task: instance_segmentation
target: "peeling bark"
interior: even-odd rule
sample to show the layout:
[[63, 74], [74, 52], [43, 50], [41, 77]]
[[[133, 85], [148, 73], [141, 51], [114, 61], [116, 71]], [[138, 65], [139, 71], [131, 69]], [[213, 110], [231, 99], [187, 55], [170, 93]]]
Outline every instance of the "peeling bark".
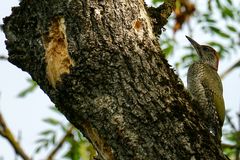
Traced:
[[[177, 76], [163, 57], [158, 40], [154, 34], [152, 21], [147, 12], [143, 0], [120, 0], [116, 1], [108, 0], [43, 0], [39, 1], [23, 0], [18, 8], [13, 8], [12, 15], [4, 19], [4, 32], [7, 38], [6, 42], [9, 53], [9, 61], [30, 74], [71, 123], [75, 125], [94, 145], [102, 159], [109, 160], [116, 159], [120, 160], [137, 159], [141, 160], [152, 159], [185, 159], [207, 159], [216, 160], [225, 159], [220, 146], [203, 125], [193, 107], [190, 97], [179, 80]], [[50, 34], [55, 23], [59, 26], [64, 25], [64, 33], [61, 27], [57, 34]], [[61, 70], [57, 67], [47, 68], [52, 65], [58, 64], [65, 69]], [[54, 60], [50, 62], [46, 53], [51, 53]], [[49, 45], [54, 44], [53, 50], [49, 50]], [[49, 73], [54, 74], [53, 78], [49, 78]]]

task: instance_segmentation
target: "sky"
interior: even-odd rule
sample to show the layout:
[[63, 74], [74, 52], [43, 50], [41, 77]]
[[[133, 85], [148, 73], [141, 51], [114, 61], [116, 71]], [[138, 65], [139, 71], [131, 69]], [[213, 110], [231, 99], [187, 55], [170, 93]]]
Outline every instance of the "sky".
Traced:
[[[0, 111], [3, 115], [6, 121], [10, 128], [13, 132], [15, 136], [21, 136], [21, 144], [24, 149], [30, 156], [34, 152], [35, 142], [38, 137], [38, 133], [44, 129], [50, 127], [41, 120], [44, 118], [49, 117], [53, 117], [60, 119], [64, 122], [67, 120], [62, 116], [54, 113], [49, 110], [49, 106], [53, 105], [48, 97], [41, 89], [37, 88], [33, 93], [28, 95], [24, 98], [18, 98], [17, 96], [19, 92], [27, 88], [29, 84], [26, 79], [30, 77], [28, 73], [24, 72], [20, 69], [13, 65], [7, 61], [2, 61], [1, 59], [0, 64]], [[239, 113], [240, 99], [239, 93], [240, 89], [240, 73], [238, 68], [232, 72], [223, 80], [225, 104], [227, 110], [231, 110], [230, 115], [234, 118], [237, 111]], [[0, 137], [0, 160], [7, 160], [15, 158], [15, 154], [10, 145], [4, 138]], [[18, 5], [19, 1], [17, 0], [4, 0], [0, 2], [0, 24], [2, 24], [2, 18], [11, 14], [11, 7]], [[240, 54], [234, 54], [226, 58], [220, 62], [219, 74], [223, 72], [232, 64], [240, 58]], [[7, 56], [7, 51], [4, 43], [5, 37], [3, 33], [4, 32], [0, 32], [0, 55], [4, 55]], [[190, 44], [185, 37], [185, 34], [183, 30], [176, 38], [179, 43]], [[169, 63], [173, 64], [181, 57], [176, 54], [169, 59]], [[197, 40], [200, 43], [205, 41], [203, 36], [195, 34], [193, 38]], [[184, 75], [186, 74], [186, 70], [178, 71], [181, 77], [186, 85], [186, 78]], [[34, 158], [39, 159], [44, 157], [48, 151], [45, 151]], [[183, 54], [183, 50], [179, 49], [179, 54]]]

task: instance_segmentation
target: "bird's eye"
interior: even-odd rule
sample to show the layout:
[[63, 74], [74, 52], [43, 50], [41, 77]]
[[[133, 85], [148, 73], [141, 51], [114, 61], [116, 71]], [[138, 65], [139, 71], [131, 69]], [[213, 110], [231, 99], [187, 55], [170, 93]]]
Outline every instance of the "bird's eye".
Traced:
[[203, 47], [203, 51], [209, 51], [209, 48], [207, 47]]

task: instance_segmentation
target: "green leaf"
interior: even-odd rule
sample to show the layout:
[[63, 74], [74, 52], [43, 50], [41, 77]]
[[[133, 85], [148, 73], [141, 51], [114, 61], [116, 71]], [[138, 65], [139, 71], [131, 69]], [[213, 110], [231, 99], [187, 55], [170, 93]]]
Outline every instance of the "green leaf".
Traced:
[[227, 26], [227, 27], [230, 31], [235, 32], [237, 32], [236, 28], [232, 26], [228, 25]]
[[[200, 21], [205, 22], [212, 23], [216, 23], [216, 20], [212, 19], [212, 17], [209, 13], [205, 13], [204, 15], [203, 13], [202, 20]], [[197, 17], [200, 18], [202, 17]]]
[[31, 79], [27, 79], [28, 82], [30, 82], [30, 86], [19, 93], [18, 96], [19, 97], [21, 98], [26, 96], [28, 94], [33, 92], [36, 88], [38, 86], [36, 82]]
[[223, 48], [223, 45], [216, 41], [215, 41], [208, 42], [209, 45], [215, 48], [217, 47], [218, 49], [219, 50]]
[[164, 0], [152, 0], [152, 3], [155, 4], [156, 4], [160, 2], [164, 2]]
[[81, 139], [84, 137], [81, 132], [80, 133], [77, 129], [77, 134], [80, 140]]
[[48, 148], [49, 144], [49, 141], [48, 141], [43, 144], [43, 148]]
[[232, 11], [227, 7], [223, 7], [222, 11], [222, 15], [225, 19], [225, 17], [234, 18], [234, 15]]
[[41, 151], [42, 147], [43, 146], [38, 146], [35, 150], [35, 151], [33, 152], [38, 153]]
[[232, 0], [227, 0], [227, 1], [231, 6], [232, 4]]
[[80, 155], [80, 151], [79, 153], [80, 149], [79, 151], [80, 143], [77, 142], [73, 139], [70, 140], [72, 141], [68, 141], [70, 146], [70, 148], [64, 156], [66, 158], [68, 158], [72, 160], [79, 160], [81, 158]]
[[58, 120], [51, 118], [47, 118], [42, 120], [47, 123], [52, 125], [56, 125], [61, 124]]
[[209, 23], [216, 23], [216, 21], [215, 20], [210, 18], [206, 18], [206, 21]]
[[213, 1], [208, 1], [208, 5], [207, 3], [208, 9], [211, 13], [212, 11], [212, 3], [211, 2]]
[[67, 132], [68, 128], [68, 126], [64, 124], [60, 124], [60, 128], [61, 128], [63, 132]]
[[236, 151], [234, 150], [236, 149], [226, 148], [225, 147], [224, 152], [228, 157], [229, 157], [235, 154]]
[[35, 143], [44, 143], [48, 142], [48, 139], [44, 138], [40, 138], [42, 139], [38, 139]]
[[221, 4], [219, 0], [216, 0], [217, 6], [220, 10], [222, 8]]
[[53, 145], [54, 144], [56, 143], [56, 134], [52, 134], [54, 135], [51, 137], [51, 141]]
[[52, 130], [46, 130], [41, 132], [40, 131], [40, 135], [42, 135], [46, 136], [50, 134], [54, 134], [56, 133]]
[[230, 38], [230, 36], [222, 31], [220, 29], [213, 26], [209, 26], [210, 30], [213, 32], [214, 32], [220, 36], [224, 38]]
[[173, 46], [169, 44], [168, 45], [167, 47], [163, 49], [163, 53], [167, 56], [169, 56], [173, 51]]
[[58, 109], [54, 106], [51, 106], [49, 107], [51, 111], [58, 113], [60, 113]]

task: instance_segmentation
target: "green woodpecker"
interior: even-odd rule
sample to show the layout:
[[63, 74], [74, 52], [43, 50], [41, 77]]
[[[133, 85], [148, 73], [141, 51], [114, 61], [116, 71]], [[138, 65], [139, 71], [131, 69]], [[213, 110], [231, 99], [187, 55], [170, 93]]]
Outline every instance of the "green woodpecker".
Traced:
[[198, 56], [199, 56], [199, 60], [193, 63], [189, 68], [187, 76], [187, 83], [188, 89], [192, 96], [199, 104], [200, 108], [198, 108], [202, 117], [204, 118], [204, 122], [206, 122], [206, 125], [212, 134], [214, 134], [220, 141], [222, 133], [222, 127], [224, 122], [225, 114], [225, 108], [223, 96], [223, 89], [221, 80], [217, 72], [219, 59], [217, 52], [211, 47], [205, 45], [201, 45], [189, 37], [187, 35], [186, 37], [190, 42], [197, 52]]

